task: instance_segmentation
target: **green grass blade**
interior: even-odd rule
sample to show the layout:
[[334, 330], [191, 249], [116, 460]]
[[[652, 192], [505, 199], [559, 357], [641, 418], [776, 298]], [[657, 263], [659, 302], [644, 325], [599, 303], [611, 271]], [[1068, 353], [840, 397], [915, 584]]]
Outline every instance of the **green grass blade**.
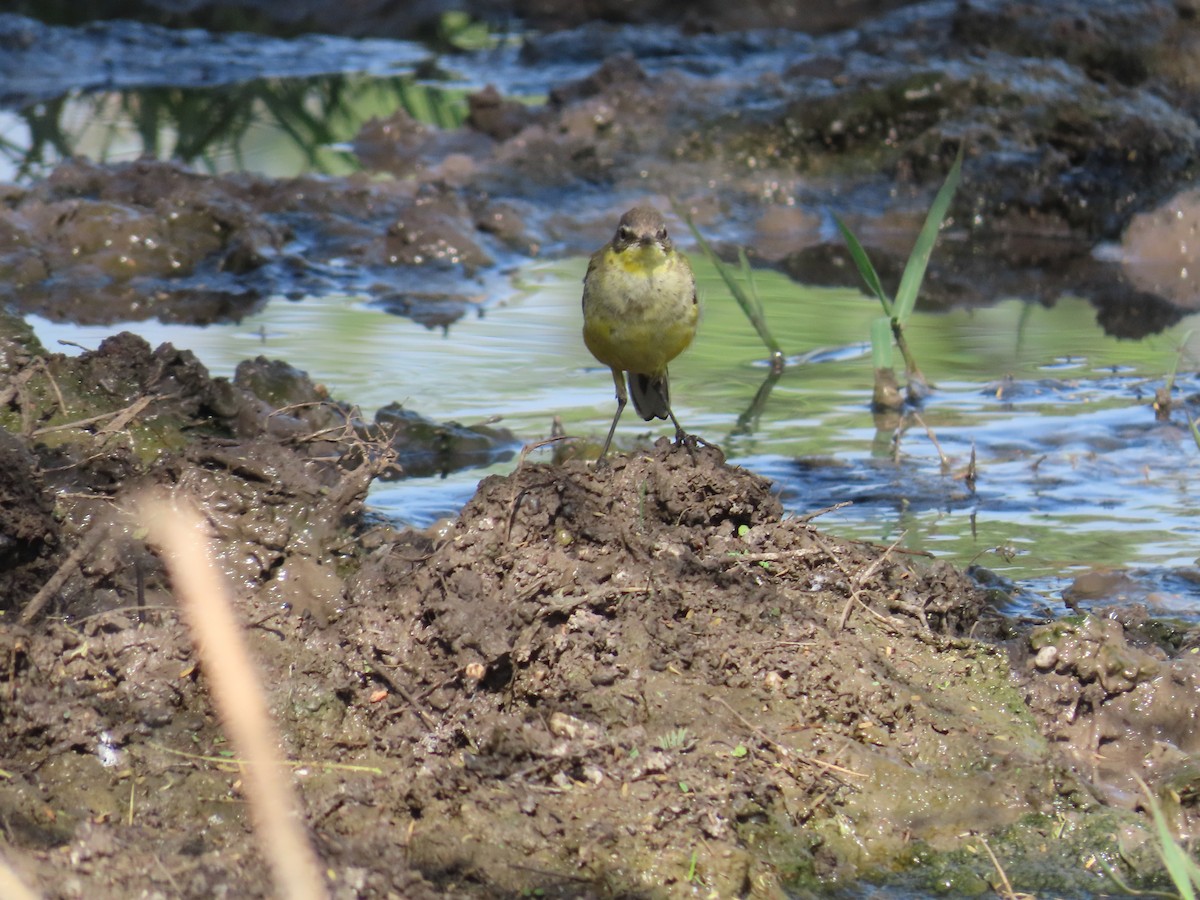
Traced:
[[1159, 850], [1171, 881], [1183, 900], [1196, 900], [1195, 888], [1197, 881], [1196, 865], [1175, 840], [1160, 809], [1155, 805], [1150, 808], [1154, 817], [1156, 835], [1160, 843]]
[[1166, 379], [1165, 384], [1168, 394], [1173, 390], [1178, 368], [1186, 348], [1190, 340], [1194, 330], [1188, 330], [1180, 339], [1178, 343], [1178, 348], [1175, 353], [1172, 365]]
[[1200, 868], [1177, 841], [1158, 800], [1147, 784], [1138, 777], [1138, 783], [1142, 790], [1152, 817], [1159, 851], [1172, 882], [1182, 900], [1196, 900], [1195, 888], [1200, 887]]
[[755, 282], [753, 271], [744, 248], [738, 247], [738, 256], [742, 278], [744, 279], [748, 290], [748, 296], [754, 307], [760, 316], [764, 316], [764, 309]]
[[834, 214], [834, 220], [845, 242], [858, 271], [869, 289], [880, 301], [888, 315], [892, 315], [892, 304], [884, 290], [878, 275], [865, 250], [855, 236], [839, 217]]
[[959, 151], [943, 185], [937, 194], [907, 262], [895, 299], [895, 317], [903, 323], [911, 315], [941, 226], [953, 197], [961, 180], [963, 145], [960, 144]]
[[[734, 277], [733, 268], [717, 257], [694, 223], [689, 215], [675, 206], [675, 211], [685, 222], [706, 257], [720, 275], [737, 302], [750, 321], [764, 344], [774, 357], [782, 359], [782, 349], [771, 333], [766, 323], [761, 304], [756, 291], [753, 298], [747, 293], [738, 280]], [[743, 263], [748, 269], [748, 260]], [[744, 259], [744, 250], [740, 254]]]

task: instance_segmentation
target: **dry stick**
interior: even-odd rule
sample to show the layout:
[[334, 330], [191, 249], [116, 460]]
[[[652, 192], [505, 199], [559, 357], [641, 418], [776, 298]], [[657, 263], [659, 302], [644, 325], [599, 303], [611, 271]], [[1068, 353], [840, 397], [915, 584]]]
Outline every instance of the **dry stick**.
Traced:
[[0, 857], [0, 895], [11, 900], [38, 900], [38, 896], [27, 887], [20, 877], [4, 857]]
[[116, 431], [125, 426], [131, 419], [142, 411], [155, 397], [144, 395], [132, 403], [121, 409], [62, 424], [40, 428], [32, 432], [32, 436], [36, 437], [55, 432], [80, 428], [107, 420], [111, 420], [109, 424], [104, 427], [101, 431]]
[[133, 403], [123, 409], [118, 411], [112, 420], [101, 428], [100, 432], [104, 434], [111, 434], [124, 430], [128, 424], [142, 412], [156, 397], [152, 395], [143, 395]]
[[944, 471], [949, 465], [949, 459], [942, 450], [934, 432], [925, 422], [917, 412], [910, 413], [916, 421], [923, 427], [936, 450], [939, 456], [940, 465]]
[[56, 398], [60, 410], [63, 415], [67, 415], [67, 407], [60, 389], [49, 367], [44, 358], [38, 357], [36, 363], [48, 380]]
[[1001, 889], [994, 888], [995, 892], [1006, 900], [1023, 900], [1023, 898], [1032, 898], [1033, 895], [1015, 892], [1000, 862], [985, 838], [981, 836], [979, 840], [990, 859], [996, 871], [1001, 882]]
[[541, 439], [525, 445], [522, 448], [519, 455], [517, 468], [521, 468], [529, 454], [537, 450], [553, 444], [567, 440], [573, 440], [573, 437], [565, 434], [560, 434]]
[[260, 676], [255, 669], [234, 615], [227, 586], [212, 562], [205, 523], [189, 502], [146, 494], [136, 506], [139, 519], [149, 528], [150, 540], [163, 557], [197, 647], [202, 667], [211, 684], [213, 701], [240, 757], [246, 760], [245, 787], [253, 821], [264, 852], [272, 868], [278, 896], [295, 900], [323, 900], [328, 897], [320, 864], [301, 824], [300, 807], [274, 751], [280, 744], [272, 726]]
[[772, 747], [778, 755], [785, 759], [793, 759], [810, 766], [830, 772], [861, 778], [869, 777], [868, 775], [812, 757], [797, 753], [771, 738], [761, 729], [750, 722], [730, 704], [720, 697], [714, 697], [723, 706], [746, 728], [753, 734]]
[[841, 501], [830, 506], [807, 513], [796, 517], [796, 521], [803, 523], [807, 523], [817, 518], [827, 514], [853, 505], [853, 501]]
[[95, 549], [108, 532], [107, 525], [94, 525], [84, 536], [63, 561], [55, 572], [27, 603], [18, 620], [23, 625], [27, 625], [34, 619], [46, 604], [62, 587], [74, 571]]
[[[861, 603], [860, 596], [867, 581], [881, 566], [888, 558], [894, 549], [904, 537], [903, 533], [899, 539], [880, 556], [876, 557], [866, 569], [861, 571], [855, 579], [857, 586], [853, 589], [850, 597], [844, 607], [839, 621], [838, 630], [844, 630], [848, 622], [853, 605], [857, 602]], [[871, 612], [870, 607], [863, 603], [864, 608]]]
[[0, 896], [14, 900], [38, 900], [39, 895], [29, 888], [5, 859], [0, 858]]

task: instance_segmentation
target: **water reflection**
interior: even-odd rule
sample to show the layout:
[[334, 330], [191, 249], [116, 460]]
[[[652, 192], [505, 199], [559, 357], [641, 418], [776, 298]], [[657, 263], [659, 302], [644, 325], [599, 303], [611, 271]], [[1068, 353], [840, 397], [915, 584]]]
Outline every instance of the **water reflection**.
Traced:
[[401, 108], [419, 122], [445, 128], [457, 128], [467, 117], [466, 88], [440, 86], [410, 74], [387, 77], [333, 74], [302, 78], [262, 78], [228, 86], [147, 88], [123, 91], [74, 93], [24, 107], [19, 113], [6, 113], [0, 132], [0, 179], [20, 182], [43, 176], [64, 159], [79, 154], [101, 162], [126, 161], [144, 156], [176, 160], [212, 173], [253, 170], [281, 178], [305, 173], [346, 174], [361, 167], [348, 145], [368, 119], [388, 117]]
[[[880, 429], [870, 414], [871, 360], [862, 348], [878, 303], [854, 291], [808, 289], [772, 272], [757, 276], [772, 328], [792, 363], [770, 382], [763, 346], [710, 267], [695, 261], [704, 307], [697, 343], [672, 366], [673, 402], [691, 432], [720, 445], [732, 461], [774, 479], [789, 512], [798, 515], [852, 501], [820, 518], [819, 527], [848, 537], [904, 547], [989, 571], [994, 583], [1014, 583], [1010, 611], [1036, 613], [1042, 608], [1063, 612], [1062, 592], [1076, 577], [1099, 568], [1124, 572], [1140, 589], [1120, 591], [1175, 614], [1200, 614], [1200, 580], [1195, 577], [1200, 508], [1193, 486], [1197, 451], [1187, 421], [1200, 415], [1200, 320], [1195, 316], [1161, 338], [1136, 343], [1106, 336], [1087, 302], [1064, 297], [1052, 308], [1009, 300], [984, 309], [914, 314], [909, 339], [937, 389], [914, 417]], [[153, 343], [167, 339], [192, 350], [218, 374], [229, 374], [241, 359], [261, 353], [299, 363], [334, 394], [372, 411], [395, 401], [439, 421], [484, 422], [496, 417], [526, 444], [546, 437], [560, 416], [567, 433], [587, 439], [602, 436], [611, 416], [611, 380], [581, 344], [578, 304], [584, 260], [531, 265], [518, 275], [516, 292], [482, 316], [463, 317], [447, 338], [353, 298], [330, 296], [273, 304], [239, 324], [198, 329], [147, 322], [135, 326]], [[371, 504], [389, 518], [423, 527], [458, 510], [484, 474], [510, 471], [513, 462], [494, 461], [485, 468], [375, 485]], [[50, 347], [59, 336], [93, 345], [114, 328], [69, 326], [34, 320], [37, 333]], [[631, 419], [617, 431], [623, 449], [666, 434]], [[1166, 420], [1156, 417], [1155, 394], [1174, 370], [1174, 404]], [[534, 451], [531, 461], [549, 459], [551, 451]], [[975, 458], [974, 486], [965, 476]]]

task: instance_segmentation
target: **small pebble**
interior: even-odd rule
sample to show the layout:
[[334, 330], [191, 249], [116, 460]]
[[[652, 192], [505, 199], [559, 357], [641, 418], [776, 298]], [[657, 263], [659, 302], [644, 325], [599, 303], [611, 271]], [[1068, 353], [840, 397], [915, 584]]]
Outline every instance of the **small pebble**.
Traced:
[[1059, 657], [1059, 652], [1057, 647], [1052, 645], [1043, 646], [1037, 653], [1034, 662], [1036, 667], [1040, 670], [1045, 671], [1053, 668]]

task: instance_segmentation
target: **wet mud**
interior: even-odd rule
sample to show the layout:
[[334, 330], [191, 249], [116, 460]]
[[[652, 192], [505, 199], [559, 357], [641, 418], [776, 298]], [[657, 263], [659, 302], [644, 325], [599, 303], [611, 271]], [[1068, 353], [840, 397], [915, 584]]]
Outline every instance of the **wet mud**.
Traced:
[[[45, 352], [18, 317], [0, 317], [0, 823], [6, 859], [47, 897], [266, 896], [271, 890], [250, 829], [239, 776], [163, 569], [128, 510], [135, 493], [152, 485], [196, 499], [208, 518], [216, 561], [231, 583], [334, 896], [787, 896], [867, 878], [961, 896], [997, 885], [994, 850], [1018, 889], [1074, 895], [1109, 890], [1105, 866], [1136, 886], [1162, 882], [1135, 775], [1148, 783], [1183, 836], [1197, 832], [1195, 635], [1125, 609], [1030, 625], [998, 616], [974, 580], [920, 555], [832, 538], [806, 517], [786, 519], [768, 481], [726, 464], [718, 447], [663, 442], [602, 467], [524, 457], [511, 475], [486, 479], [458, 518], [427, 533], [399, 532], [363, 513], [371, 480], [485, 464], [519, 449], [513, 435], [387, 407], [370, 422], [287, 360], [247, 360], [232, 379], [212, 378], [191, 353], [122, 333], [75, 358]], [[841, 249], [829, 243], [829, 210], [846, 216], [890, 282], [951, 159], [966, 147], [966, 184], [930, 273], [930, 304], [966, 304], [1002, 268], [1006, 293], [1052, 302], [1067, 289], [1090, 296], [1116, 334], [1152, 333], [1197, 306], [1172, 257], [1144, 278], [1127, 267], [1157, 241], [1156, 225], [1196, 227], [1171, 204], [1195, 175], [1200, 142], [1188, 48], [1197, 28], [1185, 5], [1148, 2], [1132, 7], [922, 3], [822, 37], [775, 31], [733, 35], [589, 25], [526, 39], [517, 62], [528, 69], [589, 65], [588, 74], [548, 85], [546, 103], [532, 108], [489, 88], [472, 94], [463, 128], [439, 129], [400, 113], [367, 124], [353, 144], [364, 173], [345, 177], [209, 176], [151, 159], [111, 166], [71, 159], [37, 184], [4, 187], [0, 215], [0, 299], [10, 312], [78, 322], [238, 320], [271, 297], [349, 291], [438, 329], [481, 307], [509, 261], [592, 250], [631, 201], [679, 202], [727, 255], [747, 244], [758, 262], [830, 284], [854, 280]], [[0, 19], [14, 56], [70, 36]], [[788, 66], [714, 68], [713, 60], [786, 58]], [[30, 99], [58, 96], [39, 80]]]
[[[716, 446], [661, 442], [599, 468], [584, 462], [522, 463], [511, 476], [486, 478], [457, 520], [431, 533], [397, 532], [362, 515], [368, 481], [394, 463], [395, 450], [287, 365], [258, 360], [229, 381], [210, 378], [190, 354], [124, 334], [77, 358], [50, 356], [10, 341], [0, 483], [6, 606], [0, 637], [3, 769], [0, 802], [7, 856], [48, 897], [267, 895], [270, 889], [248, 825], [239, 777], [163, 570], [128, 511], [131, 496], [150, 484], [196, 499], [206, 512], [216, 560], [230, 579], [334, 896], [508, 896], [533, 890], [549, 896], [777, 896], [868, 876], [957, 892], [985, 891], [994, 875], [973, 834], [990, 839], [1023, 880], [1070, 891], [1103, 886], [1090, 859], [1105, 858], [1135, 882], [1156, 871], [1131, 776], [1173, 789], [1180, 823], [1194, 821], [1187, 762], [1194, 750], [1194, 666], [1185, 644], [1126, 637], [1135, 623], [1089, 616], [1022, 634], [988, 608], [984, 592], [960, 572], [922, 556], [831, 538], [805, 518], [784, 519], [769, 481], [727, 464]], [[75, 392], [80, 384], [101, 384], [110, 401], [84, 417]]]

